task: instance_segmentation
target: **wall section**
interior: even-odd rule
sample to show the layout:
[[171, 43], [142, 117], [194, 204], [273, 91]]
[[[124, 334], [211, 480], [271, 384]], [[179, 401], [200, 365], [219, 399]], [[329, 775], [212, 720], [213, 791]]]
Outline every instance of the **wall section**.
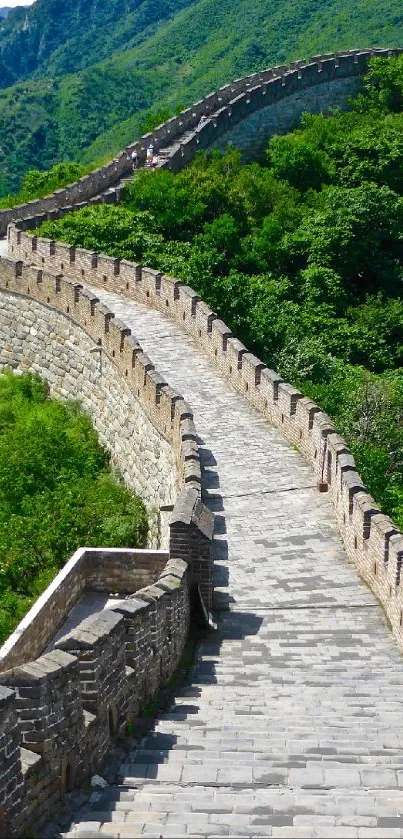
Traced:
[[[142, 498], [150, 515], [150, 545], [157, 546], [159, 541], [159, 506], [174, 504], [176, 496], [175, 462], [171, 446], [155, 428], [135, 397], [105, 353], [100, 354], [94, 343], [84, 331], [65, 316], [40, 303], [6, 291], [0, 291], [0, 368], [8, 367], [19, 372], [33, 371], [37, 373], [49, 383], [52, 396], [63, 399], [79, 400], [85, 410], [90, 416], [102, 442], [111, 453], [112, 463], [120, 470], [126, 486]], [[161, 545], [167, 546], [168, 533], [166, 526], [161, 536]]]
[[362, 77], [352, 77], [333, 81], [304, 89], [300, 92], [286, 97], [280, 101], [269, 104], [253, 113], [221, 135], [217, 140], [213, 142], [210, 148], [225, 150], [228, 145], [241, 149], [244, 153], [245, 159], [253, 159], [267, 144], [268, 139], [275, 134], [285, 134], [297, 126], [302, 115], [306, 112], [313, 114], [330, 113], [332, 109], [347, 110], [349, 98], [357, 94], [362, 86]]
[[71, 264], [68, 269], [72, 277], [79, 277], [83, 270], [87, 281], [94, 286], [101, 285], [111, 291], [162, 311], [191, 336], [236, 390], [240, 393], [295, 446], [299, 449], [313, 469], [320, 491], [329, 492], [332, 498], [339, 529], [349, 559], [382, 604], [389, 619], [399, 646], [403, 650], [403, 581], [401, 573], [403, 562], [403, 535], [392, 521], [379, 510], [375, 501], [367, 492], [345, 440], [338, 435], [330, 418], [311, 400], [281, 378], [275, 371], [269, 369], [234, 336], [231, 331], [199, 297], [196, 292], [179, 281], [146, 267], [71, 248], [64, 244], [38, 238], [13, 226], [9, 226], [9, 247], [15, 259], [36, 260], [56, 271], [66, 263], [66, 251], [70, 253]]

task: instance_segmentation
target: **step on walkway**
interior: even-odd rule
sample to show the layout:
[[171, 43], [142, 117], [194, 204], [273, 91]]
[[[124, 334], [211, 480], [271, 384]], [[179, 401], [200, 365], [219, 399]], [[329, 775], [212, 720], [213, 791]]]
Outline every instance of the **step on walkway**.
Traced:
[[253, 837], [403, 837], [403, 708], [402, 704], [403, 662], [378, 604], [350, 567], [340, 542], [328, 496], [316, 492], [312, 473], [299, 454], [228, 385], [188, 337], [164, 315], [103, 291], [95, 291], [130, 327], [165, 379], [192, 405], [201, 442], [209, 507], [216, 513], [215, 574], [218, 629], [199, 645], [189, 685], [179, 690], [169, 710], [158, 718], [153, 729], [115, 768], [114, 783], [90, 797], [64, 835], [70, 837], [197, 837], [230, 836]]

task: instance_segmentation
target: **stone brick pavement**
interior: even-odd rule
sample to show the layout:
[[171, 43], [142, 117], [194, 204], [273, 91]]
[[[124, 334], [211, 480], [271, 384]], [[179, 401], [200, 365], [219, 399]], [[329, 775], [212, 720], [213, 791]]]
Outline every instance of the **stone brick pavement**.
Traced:
[[64, 834], [69, 837], [263, 836], [268, 837], [403, 837], [403, 712], [400, 689], [403, 684], [403, 661], [387, 628], [382, 610], [346, 561], [328, 498], [316, 492], [312, 473], [299, 454], [227, 384], [189, 338], [161, 314], [111, 294], [96, 291], [130, 327], [159, 371], [192, 405], [202, 446], [207, 500], [216, 517], [215, 557], [218, 630], [199, 645], [189, 685], [178, 691], [170, 709], [159, 717], [153, 730], [109, 771], [114, 782], [104, 791], [94, 792]]

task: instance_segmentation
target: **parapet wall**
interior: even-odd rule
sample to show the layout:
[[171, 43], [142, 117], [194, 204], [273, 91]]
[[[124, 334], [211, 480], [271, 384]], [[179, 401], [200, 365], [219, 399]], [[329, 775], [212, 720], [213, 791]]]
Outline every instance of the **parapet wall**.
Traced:
[[[187, 487], [201, 489], [201, 471], [192, 412], [182, 398], [163, 380], [126, 326], [79, 284], [48, 272], [0, 260], [1, 301], [0, 316], [0, 365], [38, 372], [48, 380], [53, 394], [63, 398], [80, 399], [90, 414], [102, 440], [112, 453], [112, 461], [120, 469], [127, 485], [141, 496], [147, 504], [152, 528], [150, 546], [167, 545], [168, 531], [166, 514], [159, 515], [160, 507], [173, 507], [178, 492]], [[24, 292], [35, 301], [27, 307]], [[105, 265], [113, 266], [112, 261], [105, 257]]]
[[84, 593], [88, 591], [105, 594], [107, 600], [110, 593], [119, 593], [120, 599], [156, 582], [169, 559], [168, 551], [80, 548], [74, 554], [35, 603], [12, 634], [0, 648], [0, 673], [33, 660], [40, 656], [63, 625], [72, 609]]
[[[136, 404], [148, 421], [140, 430], [139, 441], [154, 433], [153, 449], [164, 450], [174, 481], [155, 465], [156, 483], [149, 488], [161, 503], [160, 485], [168, 485], [173, 508], [165, 566], [161, 571], [161, 557], [142, 552], [81, 550], [72, 558], [1, 650], [0, 697], [0, 837], [19, 836], [47, 820], [65, 794], [99, 771], [110, 747], [176, 670], [188, 634], [191, 598], [198, 589], [208, 610], [212, 604], [212, 552], [213, 516], [202, 503], [200, 457], [192, 412], [181, 396], [166, 384], [127, 327], [82, 284], [50, 270], [3, 258], [0, 262], [0, 332], [4, 339], [1, 364], [26, 369], [39, 369], [55, 388], [53, 356], [62, 358], [61, 384], [57, 391], [61, 397], [83, 396], [77, 384], [82, 374], [82, 390], [92, 394], [104, 379], [101, 401], [109, 390], [112, 404], [124, 404], [131, 417]], [[52, 652], [41, 653], [86, 587], [92, 590], [130, 592], [130, 598], [87, 619], [69, 634], [57, 641]], [[130, 454], [134, 436], [111, 415], [116, 461]], [[121, 272], [106, 256], [99, 261], [103, 271]], [[127, 263], [126, 283], [136, 282], [136, 268]], [[151, 574], [156, 581], [137, 589]], [[86, 357], [94, 358], [95, 369], [87, 367]], [[141, 473], [144, 444], [138, 457]], [[121, 443], [127, 436], [127, 450]]]
[[[403, 555], [403, 535], [389, 518], [381, 513], [375, 502], [366, 491], [346, 442], [338, 435], [331, 420], [315, 403], [282, 379], [275, 371], [269, 369], [234, 336], [231, 331], [200, 298], [195, 291], [178, 281], [145, 267], [117, 260], [105, 261], [105, 257], [76, 249], [69, 249], [67, 245], [38, 238], [11, 225], [9, 229], [9, 247], [14, 257], [28, 262], [34, 260], [57, 271], [63, 265], [74, 280], [84, 271], [87, 281], [160, 310], [170, 317], [191, 336], [232, 385], [303, 454], [313, 469], [320, 489], [331, 493], [340, 532], [350, 561], [383, 605], [399, 645], [403, 650], [403, 582], [400, 577]], [[70, 251], [70, 262], [67, 266], [66, 255]]]
[[36, 832], [55, 810], [65, 793], [81, 785], [93, 774], [99, 771], [110, 747], [119, 736], [124, 736], [127, 723], [136, 718], [140, 709], [148, 704], [158, 689], [166, 683], [178, 665], [187, 635], [190, 617], [189, 593], [191, 569], [186, 561], [170, 559], [154, 584], [137, 591], [135, 596], [82, 622], [77, 628], [57, 642], [54, 649], [32, 662], [14, 667], [0, 674], [0, 837], [23, 836], [27, 830]]
[[[191, 408], [180, 395], [164, 381], [127, 326], [91, 292], [73, 278], [45, 267], [46, 247], [40, 260], [42, 268], [11, 259], [0, 259], [0, 288], [3, 299], [3, 339], [7, 342], [2, 349], [2, 366], [15, 366], [16, 359], [22, 369], [36, 369], [37, 359], [41, 357], [43, 343], [48, 344], [48, 352], [39, 368], [53, 385], [51, 363], [60, 344], [62, 348], [62, 385], [58, 392], [61, 397], [81, 396], [85, 406], [86, 392], [91, 409], [91, 395], [102, 381], [101, 401], [109, 398], [120, 414], [105, 417], [105, 437], [110, 443], [117, 464], [121, 466], [127, 457], [132, 458], [140, 475], [151, 459], [147, 456], [147, 435], [157, 432], [157, 437], [151, 437], [152, 449], [157, 452], [154, 468], [154, 483], [147, 477], [145, 489], [147, 501], [160, 503], [168, 486], [173, 510], [169, 531], [171, 544], [176, 524], [185, 523], [190, 535], [184, 553], [174, 554], [185, 558], [201, 546], [204, 538], [211, 542], [212, 532], [204, 533], [201, 494], [202, 478], [197, 434]], [[151, 284], [158, 285], [161, 275], [128, 262], [121, 262], [107, 256], [96, 256], [81, 250], [81, 261], [77, 250], [62, 245], [58, 255], [61, 267], [75, 265], [75, 270], [82, 280], [96, 270], [102, 271], [102, 283], [107, 283], [108, 277], [118, 277], [126, 289], [148, 277]], [[133, 428], [125, 424], [125, 410], [130, 396], [129, 419], [135, 406], [140, 407], [150, 424], [140, 429], [138, 450], [133, 453]], [[212, 597], [211, 555], [201, 578], [194, 571], [192, 580], [199, 583], [207, 607], [211, 609]], [[84, 346], [84, 358], [93, 356], [96, 370], [88, 370], [82, 356], [69, 371], [70, 356], [68, 350], [84, 340], [85, 335], [92, 341]], [[173, 485], [165, 473], [163, 456], [159, 464], [161, 451], [165, 453], [171, 448], [174, 479]], [[21, 330], [13, 308], [17, 299], [18, 311], [24, 311], [27, 321], [25, 332]], [[11, 239], [27, 235], [10, 226], [10, 250], [14, 247]], [[25, 354], [32, 336], [35, 340], [31, 356]], [[36, 247], [36, 237], [28, 237], [31, 250]], [[49, 261], [57, 252], [53, 243], [49, 250]], [[172, 285], [172, 296], [177, 282], [166, 277], [165, 282]], [[125, 392], [116, 391], [116, 382], [124, 384]], [[83, 378], [81, 392], [76, 388], [81, 374]], [[91, 415], [97, 423], [97, 405]], [[65, 386], [70, 378], [72, 391]], [[193, 527], [200, 535], [200, 539], [191, 531]], [[183, 506], [182, 495], [189, 501]], [[74, 331], [75, 325], [80, 328], [79, 334]]]
[[[357, 91], [356, 81], [366, 72], [369, 60], [373, 55], [388, 56], [400, 54], [400, 49], [363, 49], [340, 53], [323, 55], [254, 73], [221, 87], [126, 148], [114, 160], [72, 184], [49, 195], [0, 212], [0, 236], [4, 236], [9, 223], [22, 220], [36, 214], [43, 213], [91, 202], [119, 200], [120, 188], [114, 189], [121, 179], [130, 173], [130, 154], [136, 148], [140, 163], [144, 162], [148, 145], [152, 144], [162, 159], [160, 165], [176, 172], [188, 164], [199, 149], [219, 146], [231, 142], [242, 147], [254, 136], [254, 144], [274, 122], [275, 130], [288, 130], [297, 120], [303, 109], [309, 110], [313, 102], [300, 97], [304, 91], [320, 87], [321, 93], [314, 97], [317, 103], [313, 110], [346, 103], [348, 96]], [[277, 104], [291, 97], [287, 115]], [[239, 124], [249, 120], [249, 124], [242, 129], [236, 128]], [[275, 107], [271, 116], [268, 110], [269, 105]], [[250, 121], [253, 113], [258, 115]], [[354, 80], [346, 85], [345, 80]], [[200, 125], [202, 116], [205, 121]]]

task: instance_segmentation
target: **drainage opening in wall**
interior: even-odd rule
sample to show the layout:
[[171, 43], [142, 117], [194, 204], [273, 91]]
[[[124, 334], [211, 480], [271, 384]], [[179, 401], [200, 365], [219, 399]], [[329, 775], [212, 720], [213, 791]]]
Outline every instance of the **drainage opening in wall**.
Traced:
[[117, 712], [115, 704], [111, 704], [108, 709], [108, 717], [109, 733], [111, 738], [115, 737], [117, 732]]
[[75, 758], [73, 753], [69, 757], [64, 759], [62, 763], [61, 772], [61, 782], [63, 793], [68, 793], [73, 791], [75, 787], [75, 778], [76, 774], [75, 763]]

